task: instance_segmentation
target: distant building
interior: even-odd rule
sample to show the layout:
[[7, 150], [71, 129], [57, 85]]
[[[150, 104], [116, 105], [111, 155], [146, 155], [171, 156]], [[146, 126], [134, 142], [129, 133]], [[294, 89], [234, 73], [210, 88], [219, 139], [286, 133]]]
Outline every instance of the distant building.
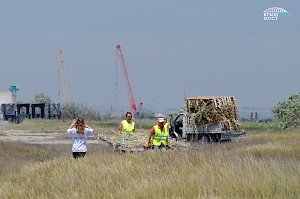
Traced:
[[0, 105], [2, 104], [6, 104], [13, 103], [13, 97], [11, 92], [9, 91], [2, 91], [4, 92], [0, 92]]
[[272, 108], [256, 108], [246, 107], [242, 107], [240, 108], [239, 109], [239, 116], [241, 120], [248, 120], [265, 121], [272, 120], [273, 117]]
[[[8, 104], [13, 103], [13, 97], [11, 92], [9, 91], [2, 91], [4, 92], [0, 92], [0, 106], [1, 108], [1, 104]], [[3, 115], [0, 107], [0, 119], [4, 119], [2, 117]]]

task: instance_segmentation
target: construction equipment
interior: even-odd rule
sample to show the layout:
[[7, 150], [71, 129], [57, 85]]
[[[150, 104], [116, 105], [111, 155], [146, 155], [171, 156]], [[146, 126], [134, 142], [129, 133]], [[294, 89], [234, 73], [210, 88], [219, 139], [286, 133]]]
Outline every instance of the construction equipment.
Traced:
[[59, 98], [62, 92], [62, 97], [63, 97], [62, 101], [63, 105], [70, 103], [69, 94], [67, 84], [67, 79], [65, 70], [64, 61], [63, 51], [61, 50], [58, 51], [59, 70], [59, 79], [60, 85]]
[[169, 120], [171, 125], [170, 135], [175, 138], [179, 140], [184, 139], [188, 141], [198, 141], [203, 143], [229, 141], [233, 138], [245, 137], [246, 133], [245, 131], [240, 129], [240, 126], [238, 122], [238, 117], [235, 97], [229, 96], [231, 97], [224, 96], [220, 97], [210, 96], [202, 96], [196, 97], [185, 98], [186, 103], [185, 110], [184, 110], [176, 116], [174, 120], [172, 115], [169, 116]]
[[129, 100], [131, 112], [132, 113], [134, 117], [138, 117], [143, 104], [143, 102], [140, 102], [138, 106], [139, 107], [137, 107], [135, 99], [133, 93], [133, 89], [132, 89], [128, 73], [128, 70], [125, 61], [124, 55], [122, 51], [121, 46], [119, 43], [116, 47], [117, 55], [118, 55], [122, 70], [125, 83], [126, 90], [129, 97]]

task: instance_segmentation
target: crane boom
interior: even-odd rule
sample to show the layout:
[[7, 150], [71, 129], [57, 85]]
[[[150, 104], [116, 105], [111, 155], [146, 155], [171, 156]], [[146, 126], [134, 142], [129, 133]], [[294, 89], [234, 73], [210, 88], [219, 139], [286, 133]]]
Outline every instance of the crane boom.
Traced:
[[60, 90], [62, 94], [63, 100], [63, 104], [65, 105], [69, 103], [70, 102], [69, 97], [66, 74], [64, 64], [63, 52], [64, 51], [60, 50], [58, 52], [59, 69], [59, 76], [60, 86]]
[[116, 47], [117, 52], [121, 65], [122, 70], [125, 83], [126, 90], [129, 97], [130, 108], [133, 115], [137, 117], [139, 114], [143, 104], [142, 101], [137, 108], [136, 103], [133, 93], [133, 90], [131, 86], [129, 77], [127, 67], [126, 67], [124, 55], [122, 51], [121, 46], [119, 43]]

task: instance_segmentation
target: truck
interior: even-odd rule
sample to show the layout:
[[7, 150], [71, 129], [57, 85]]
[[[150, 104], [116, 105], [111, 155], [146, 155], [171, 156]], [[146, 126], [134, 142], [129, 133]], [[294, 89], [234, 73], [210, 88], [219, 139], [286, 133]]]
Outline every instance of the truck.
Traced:
[[185, 98], [185, 105], [183, 109], [176, 115], [171, 114], [168, 119], [171, 127], [170, 132], [170, 137], [180, 140], [184, 140], [193, 142], [208, 143], [216, 142], [217, 143], [230, 141], [234, 138], [246, 138], [246, 133], [244, 130], [240, 129], [240, 125], [238, 119], [238, 115], [236, 101], [235, 97], [231, 96], [198, 96], [196, 97], [189, 97]]

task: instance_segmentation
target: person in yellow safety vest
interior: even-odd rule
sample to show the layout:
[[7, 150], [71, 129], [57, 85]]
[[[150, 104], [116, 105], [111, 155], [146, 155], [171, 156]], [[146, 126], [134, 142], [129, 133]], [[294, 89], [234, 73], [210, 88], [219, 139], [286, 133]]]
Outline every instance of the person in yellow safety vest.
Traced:
[[164, 128], [166, 128], [167, 132], [170, 132], [171, 127], [170, 123], [168, 123], [166, 116], [164, 119]]
[[118, 134], [125, 133], [131, 133], [135, 131], [135, 124], [132, 120], [132, 114], [131, 112], [127, 112], [125, 116], [126, 116], [126, 119], [122, 121], [119, 125], [118, 132], [117, 130]]
[[165, 129], [164, 126], [164, 118], [158, 118], [158, 124], [153, 126], [150, 131], [150, 133], [148, 141], [148, 147], [151, 148], [151, 147], [155, 150], [157, 150], [166, 151], [168, 146], [168, 138], [169, 132], [166, 127]]

